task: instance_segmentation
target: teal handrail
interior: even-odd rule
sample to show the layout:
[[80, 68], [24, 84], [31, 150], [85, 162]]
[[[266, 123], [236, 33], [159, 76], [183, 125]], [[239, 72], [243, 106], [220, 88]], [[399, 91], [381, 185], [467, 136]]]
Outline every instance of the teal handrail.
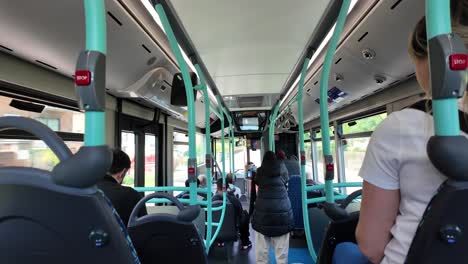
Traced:
[[232, 119], [227, 109], [223, 108], [222, 107], [222, 111], [226, 116], [228, 120], [229, 126], [229, 144], [230, 162], [230, 172], [233, 173], [234, 173], [234, 130]]
[[270, 117], [269, 132], [269, 150], [275, 152], [274, 134], [275, 128], [275, 120], [277, 116], [279, 109], [280, 103], [278, 102], [275, 106], [273, 112]]
[[[86, 32], [86, 50], [99, 52], [105, 55], [107, 50], [106, 33], [106, 17], [104, 0], [84, 0]], [[98, 146], [106, 144], [105, 135], [106, 130], [105, 127], [105, 111], [85, 111], [85, 121], [84, 144], [86, 146]], [[95, 88], [104, 90], [106, 87], [97, 87]]]
[[221, 117], [221, 113], [219, 113], [215, 106], [213, 106], [210, 102], [210, 106], [209, 106], [211, 111], [216, 115], [216, 116]]
[[[184, 59], [176, 38], [163, 7], [159, 2], [155, 7], [165, 31], [172, 50], [173, 51], [179, 66], [181, 70], [185, 88], [187, 100], [188, 122], [189, 155], [189, 167], [191, 162], [196, 165], [196, 138], [195, 133], [196, 129], [195, 124], [195, 114], [194, 97], [193, 90], [194, 88], [192, 83], [188, 66]], [[196, 181], [192, 181], [194, 182], [190, 182], [190, 199], [194, 205], [197, 200], [196, 185]]]
[[[342, 182], [340, 183], [333, 183], [332, 186], [333, 188], [348, 187], [362, 187], [362, 182]], [[324, 190], [326, 186], [322, 184], [321, 185], [317, 185], [307, 186], [306, 189], [308, 191], [320, 190]]]
[[[222, 185], [226, 187], [226, 178], [225, 157], [225, 142], [224, 119], [224, 115], [220, 115], [221, 127], [221, 136], [222, 158]], [[219, 224], [210, 242], [209, 241], [209, 245], [213, 244], [221, 229], [224, 221], [226, 204], [226, 193], [223, 187], [223, 206], [221, 214], [219, 221]], [[225, 111], [222, 106], [220, 97], [216, 95], [216, 99], [219, 107], [219, 112], [221, 113], [225, 112]]]
[[289, 110], [292, 105], [298, 101], [298, 95], [295, 95], [291, 100], [280, 113], [279, 113], [275, 119], [275, 121], [279, 120], [279, 118], [283, 115]]
[[[193, 90], [194, 88], [191, 80], [188, 66], [184, 59], [176, 38], [162, 5], [158, 3], [155, 8], [160, 18], [169, 42], [181, 70], [186, 92], [187, 100], [188, 122], [189, 150], [189, 166], [196, 166], [196, 157], [195, 116], [195, 111]], [[208, 223], [207, 238], [204, 243], [208, 254], [210, 247], [218, 234], [222, 225], [224, 218], [226, 200], [225, 193], [223, 196], [223, 202], [221, 218], [216, 230], [215, 234], [211, 237], [213, 223], [212, 220], [212, 194], [211, 189], [212, 185], [211, 169], [206, 169], [207, 181], [207, 188], [197, 188], [196, 182], [190, 182], [189, 190], [190, 192], [190, 204], [199, 204], [207, 206], [207, 219]], [[211, 158], [210, 115], [210, 104], [206, 83], [202, 72], [199, 65], [195, 65], [201, 84], [195, 88], [202, 89], [205, 103], [205, 126], [206, 130], [205, 137], [206, 151], [207, 157]], [[198, 191], [207, 193], [207, 201], [197, 201], [197, 195]], [[223, 165], [223, 182], [225, 185], [225, 160], [224, 156], [225, 150], [223, 141], [222, 145]], [[219, 111], [212, 111], [219, 116], [223, 109], [217, 98], [220, 109]], [[170, 187], [165, 190], [175, 190], [177, 187]], [[223, 129], [224, 129], [224, 120], [221, 120]], [[221, 119], [224, 119], [221, 114]]]
[[[317, 198], [313, 198], [305, 200], [307, 201], [307, 204], [317, 203], [326, 201], [326, 197], [319, 197]], [[336, 195], [335, 198], [335, 200], [342, 200], [347, 198], [349, 196], [347, 195]]]
[[[203, 93], [204, 98], [205, 114], [205, 137], [206, 159], [206, 168], [207, 188], [211, 188], [212, 184], [211, 168], [212, 164], [211, 138], [210, 121], [210, 102], [206, 84], [203, 73], [200, 68], [199, 64], [195, 64], [195, 67], [199, 76], [201, 85], [201, 89]], [[207, 226], [205, 244], [206, 253], [208, 254], [211, 246], [212, 234], [212, 227], [215, 225], [212, 221], [212, 193], [210, 190], [207, 194]], [[225, 206], [225, 204], [222, 205]]]
[[298, 86], [298, 93], [297, 97], [298, 109], [299, 136], [301, 168], [301, 184], [302, 206], [303, 217], [306, 239], [310, 255], [315, 262], [317, 258], [317, 255], [314, 248], [311, 234], [310, 229], [309, 221], [308, 208], [306, 203], [307, 197], [307, 193], [306, 189], [307, 185], [306, 180], [306, 159], [305, 154], [304, 131], [303, 102], [303, 94], [305, 78], [310, 60], [308, 56], [303, 63], [301, 74]]
[[156, 186], [154, 187], [134, 187], [135, 190], [139, 192], [156, 192], [173, 191], [188, 191], [191, 189], [188, 187], [184, 187], [166, 186]]
[[[456, 136], [460, 134], [460, 130], [458, 110], [458, 101], [456, 97], [452, 98], [446, 98], [442, 99], [434, 98], [432, 102], [434, 122], [435, 134], [438, 136]], [[452, 32], [450, 14], [450, 0], [426, 0], [426, 8], [427, 36], [428, 44], [431, 39], [444, 34], [449, 34]], [[440, 88], [430, 86], [433, 91]]]
[[328, 82], [333, 59], [345, 22], [348, 10], [350, 6], [351, 0], [344, 0], [341, 7], [332, 38], [331, 38], [322, 69], [322, 74], [320, 80], [320, 112], [322, 136], [322, 143], [323, 151], [326, 176], [325, 182], [326, 188], [325, 190], [326, 194], [326, 203], [334, 203], [333, 192], [333, 188], [332, 186], [334, 175], [333, 159], [330, 146], [329, 122], [328, 105]]
[[230, 124], [231, 128], [230, 131], [231, 131], [230, 135], [231, 151], [231, 169], [232, 177], [235, 181], [235, 148], [234, 127], [232, 123]]

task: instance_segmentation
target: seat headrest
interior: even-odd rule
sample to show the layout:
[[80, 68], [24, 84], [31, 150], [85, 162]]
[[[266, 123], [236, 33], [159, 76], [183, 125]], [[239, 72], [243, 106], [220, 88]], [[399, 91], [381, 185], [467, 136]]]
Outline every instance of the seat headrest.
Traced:
[[200, 206], [198, 205], [193, 205], [189, 206], [186, 206], [184, 209], [180, 210], [177, 216], [177, 220], [185, 222], [191, 222], [197, 218], [200, 213]]
[[76, 154], [66, 160], [59, 163], [51, 172], [52, 180], [59, 185], [78, 188], [84, 188], [97, 184], [95, 183], [104, 177], [112, 163], [112, 152], [106, 144], [102, 146], [82, 146]]

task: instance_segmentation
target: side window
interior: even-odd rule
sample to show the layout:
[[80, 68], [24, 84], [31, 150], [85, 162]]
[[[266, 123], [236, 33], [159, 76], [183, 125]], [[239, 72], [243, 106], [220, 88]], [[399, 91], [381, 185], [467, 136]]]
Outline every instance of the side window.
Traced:
[[122, 133], [121, 131], [121, 149], [129, 156], [131, 163], [131, 167], [128, 171], [126, 176], [125, 176], [122, 184], [127, 186], [134, 187], [135, 185], [135, 157], [136, 143], [135, 134], [132, 132], [123, 131]]
[[205, 135], [198, 133], [196, 133], [196, 151], [197, 165], [200, 166], [204, 164], [205, 164], [206, 145], [205, 144]]
[[[189, 155], [188, 137], [183, 133], [178, 132], [174, 132], [173, 135], [174, 140], [173, 147], [173, 185], [179, 187], [184, 187], [187, 179], [187, 163]], [[181, 192], [174, 192], [174, 195], [176, 195]]]
[[[347, 122], [343, 124], [343, 128], [344, 140], [342, 140], [344, 153], [345, 169], [345, 178], [347, 182], [362, 182], [362, 179], [359, 175], [359, 171], [362, 165], [370, 138], [372, 133], [380, 123], [388, 116], [385, 112], [381, 114], [375, 115], [368, 117]], [[349, 193], [360, 188], [348, 188], [348, 193]]]
[[[80, 112], [51, 106], [44, 104], [34, 104], [36, 108], [35, 112], [21, 109], [21, 107], [16, 108], [10, 105], [19, 105], [14, 103], [33, 104], [32, 102], [19, 100], [4, 96], [0, 96], [0, 116], [19, 116], [31, 118], [40, 121], [59, 134], [73, 153], [77, 152], [83, 144], [84, 120], [84, 114]], [[0, 166], [13, 166], [32, 167], [51, 171], [59, 161], [55, 154], [48, 148], [44, 142], [25, 132], [17, 131], [7, 131], [0, 132]]]
[[35, 119], [46, 125], [50, 128], [55, 131], [60, 131], [60, 119], [56, 118], [49, 118], [43, 117], [39, 117]]
[[[318, 174], [316, 178], [319, 183], [325, 183], [324, 162], [323, 150], [322, 141], [322, 134], [320, 129], [316, 129], [318, 130], [315, 130], [315, 137], [314, 139], [316, 148], [317, 152], [317, 174]], [[331, 137], [330, 144], [330, 150], [334, 160], [336, 165], [336, 162], [335, 141], [331, 139], [333, 139], [334, 132], [334, 128], [332, 125], [329, 129], [330, 137]], [[337, 168], [335, 165], [335, 175], [333, 183], [334, 182], [338, 182], [337, 172]]]
[[151, 187], [156, 186], [156, 182], [157, 164], [157, 159], [156, 155], [157, 151], [157, 138], [155, 135], [151, 134], [145, 134], [145, 179], [144, 184], [145, 182], [145, 187]]

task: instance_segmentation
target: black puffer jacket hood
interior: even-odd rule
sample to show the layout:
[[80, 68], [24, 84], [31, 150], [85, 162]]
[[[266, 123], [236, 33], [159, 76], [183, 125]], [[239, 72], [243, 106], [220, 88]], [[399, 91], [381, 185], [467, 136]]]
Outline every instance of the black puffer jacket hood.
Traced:
[[256, 176], [255, 182], [259, 187], [253, 215], [252, 224], [253, 229], [266, 236], [273, 237], [284, 235], [292, 230], [294, 225], [292, 208], [285, 185], [286, 184], [280, 174], [281, 167], [279, 163], [275, 163], [277, 164], [263, 168], [263, 166], [258, 168]]

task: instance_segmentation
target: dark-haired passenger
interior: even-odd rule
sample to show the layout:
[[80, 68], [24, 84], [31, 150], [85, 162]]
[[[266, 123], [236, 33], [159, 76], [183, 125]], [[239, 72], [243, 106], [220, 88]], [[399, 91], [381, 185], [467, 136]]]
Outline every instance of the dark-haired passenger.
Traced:
[[[131, 166], [131, 162], [129, 157], [126, 153], [119, 149], [115, 149], [113, 152], [113, 159], [111, 167], [105, 177], [97, 183], [97, 187], [104, 192], [111, 202], [125, 225], [127, 227], [131, 213], [138, 202], [144, 195], [129, 187], [121, 185], [127, 173]], [[138, 216], [147, 215], [146, 208], [142, 208]]]

